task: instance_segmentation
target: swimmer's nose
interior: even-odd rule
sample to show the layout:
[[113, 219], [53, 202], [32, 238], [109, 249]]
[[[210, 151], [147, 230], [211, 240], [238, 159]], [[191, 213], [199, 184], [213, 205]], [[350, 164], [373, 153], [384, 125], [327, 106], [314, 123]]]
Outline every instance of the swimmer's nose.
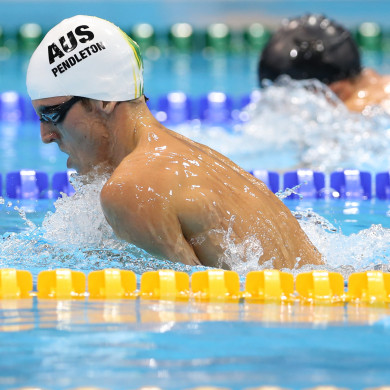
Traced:
[[48, 144], [54, 142], [59, 138], [57, 133], [53, 130], [53, 125], [49, 123], [41, 123], [40, 129], [41, 131], [41, 138], [43, 143]]

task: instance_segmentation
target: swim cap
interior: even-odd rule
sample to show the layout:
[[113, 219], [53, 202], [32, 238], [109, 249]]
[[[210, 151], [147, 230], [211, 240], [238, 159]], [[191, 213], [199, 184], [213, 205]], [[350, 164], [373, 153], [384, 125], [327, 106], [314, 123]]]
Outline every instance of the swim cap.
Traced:
[[64, 20], [49, 31], [31, 57], [27, 72], [27, 89], [31, 100], [60, 96], [78, 96], [107, 101], [123, 101], [135, 99], [143, 95], [143, 63], [138, 45], [118, 27], [106, 20], [90, 16], [79, 15]]
[[326, 84], [352, 77], [359, 74], [361, 70], [360, 54], [356, 43], [349, 32], [344, 28], [322, 15], [309, 15], [284, 21], [281, 28], [272, 36], [261, 55], [258, 70], [260, 83], [266, 79], [273, 81], [281, 75], [285, 74], [296, 80], [309, 79], [315, 78]]

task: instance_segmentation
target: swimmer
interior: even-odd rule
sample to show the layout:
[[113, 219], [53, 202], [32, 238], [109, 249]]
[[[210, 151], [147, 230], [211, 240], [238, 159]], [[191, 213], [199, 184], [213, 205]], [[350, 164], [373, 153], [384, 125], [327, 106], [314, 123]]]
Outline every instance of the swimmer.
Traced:
[[285, 20], [279, 30], [274, 33], [260, 56], [258, 71], [260, 84], [264, 86], [266, 80], [275, 81], [280, 75], [288, 75], [293, 79], [299, 80], [308, 79], [317, 79], [328, 86], [351, 111], [362, 112], [366, 106], [381, 105], [384, 110], [390, 112], [390, 76], [381, 75], [369, 68], [362, 68], [359, 49], [350, 32], [340, 25], [322, 15], [309, 14], [301, 17]]
[[34, 107], [41, 120], [41, 137], [44, 143], [57, 143], [61, 151], [68, 155], [67, 166], [87, 178], [96, 170], [110, 175], [100, 194], [102, 209], [108, 222], [118, 237], [145, 250], [155, 257], [191, 265], [200, 265], [230, 269], [233, 263], [226, 254], [227, 245], [243, 248], [250, 242], [258, 242], [262, 248], [258, 257], [258, 264], [271, 260], [277, 269], [299, 267], [306, 264], [322, 264], [322, 258], [287, 207], [263, 183], [222, 155], [204, 145], [195, 142], [166, 128], [155, 119], [148, 108], [143, 90], [143, 64], [138, 45], [115, 25], [100, 18], [79, 15], [63, 21], [50, 30], [32, 56], [27, 70], [27, 88]]

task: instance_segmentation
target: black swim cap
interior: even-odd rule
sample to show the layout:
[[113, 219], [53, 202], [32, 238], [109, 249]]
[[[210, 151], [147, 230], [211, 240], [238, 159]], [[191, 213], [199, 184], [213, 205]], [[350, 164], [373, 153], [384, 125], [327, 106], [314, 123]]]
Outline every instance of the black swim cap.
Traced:
[[349, 31], [322, 15], [309, 14], [301, 17], [284, 21], [281, 28], [272, 36], [261, 54], [258, 70], [260, 85], [265, 78], [274, 81], [283, 73], [294, 79], [299, 80], [315, 78], [326, 84], [358, 75], [361, 71], [361, 66], [359, 50]]

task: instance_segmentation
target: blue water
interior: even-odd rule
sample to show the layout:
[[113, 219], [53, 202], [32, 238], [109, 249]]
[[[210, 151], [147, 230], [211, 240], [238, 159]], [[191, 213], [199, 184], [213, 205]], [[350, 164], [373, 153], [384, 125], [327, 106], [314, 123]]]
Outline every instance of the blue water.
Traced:
[[137, 23], [150, 23], [160, 31], [166, 31], [172, 24], [185, 21], [191, 23], [198, 28], [203, 28], [210, 23], [224, 21], [233, 26], [244, 26], [251, 22], [263, 21], [268, 26], [279, 22], [281, 18], [294, 16], [309, 12], [324, 13], [331, 17], [341, 21], [351, 28], [365, 21], [372, 21], [380, 23], [384, 28], [388, 26], [389, 3], [384, 0], [340, 0], [336, 1], [322, 0], [309, 1], [305, 0], [258, 0], [224, 1], [218, 0], [201, 2], [203, 6], [199, 7], [199, 1], [195, 0], [180, 1], [148, 0], [134, 0], [130, 2], [122, 0], [113, 0], [109, 2], [92, 0], [71, 2], [64, 0], [59, 0], [55, 3], [47, 0], [34, 1], [26, 0], [1, 0], [2, 8], [2, 24], [5, 29], [17, 29], [20, 23], [36, 22], [41, 24], [44, 30], [49, 29], [64, 18], [79, 14], [93, 15], [107, 19], [127, 30]]
[[[356, 390], [390, 383], [388, 364], [390, 309], [388, 305], [368, 307], [363, 305], [308, 305], [240, 304], [179, 303], [147, 300], [97, 301], [87, 299], [79, 301], [33, 299], [0, 301], [0, 390], [26, 386], [43, 386], [48, 389], [63, 390], [80, 386], [95, 386], [115, 390], [122, 390], [125, 382], [135, 389], [144, 386], [159, 386], [164, 389], [176, 390], [205, 385], [219, 386], [237, 390], [260, 385], [274, 385], [299, 390], [318, 385], [334, 385]], [[103, 227], [96, 206], [95, 192], [91, 190], [84, 195], [54, 203], [48, 200], [7, 202], [0, 207], [2, 241], [0, 245], [0, 268], [11, 266], [32, 272], [35, 284], [38, 272], [59, 267], [82, 270], [86, 274], [93, 270], [114, 267], [133, 270], [139, 275], [148, 270], [170, 268], [191, 273], [198, 270], [167, 263], [157, 263], [133, 248], [127, 253], [114, 242], [93, 233]], [[325, 248], [332, 259], [328, 268], [342, 273], [346, 279], [353, 272], [387, 265], [390, 239], [384, 227], [389, 227], [390, 203], [377, 200], [367, 201], [319, 200], [286, 200], [290, 210], [304, 212], [311, 209], [330, 222], [336, 231], [309, 222], [305, 228]], [[241, 270], [240, 276], [245, 279], [245, 270]]]
[[[358, 115], [347, 112], [340, 107], [326, 107], [319, 97], [309, 96], [304, 87], [294, 86], [299, 99], [298, 103], [282, 91], [273, 97], [266, 94], [255, 110], [250, 111], [251, 121], [240, 127], [238, 120], [217, 125], [195, 122], [176, 124], [165, 123], [167, 126], [195, 140], [209, 145], [227, 156], [247, 170], [262, 169], [281, 171], [302, 167], [330, 172], [339, 168], [368, 170], [374, 173], [387, 170], [390, 163], [388, 152], [390, 145], [390, 115]], [[150, 107], [155, 114], [159, 110], [159, 98], [172, 91], [184, 91], [192, 101], [196, 115], [200, 98], [211, 91], [225, 92], [233, 101], [236, 115], [242, 107], [243, 98], [258, 88], [256, 72], [258, 53], [223, 55], [206, 55], [198, 51], [192, 55], [169, 55], [164, 51], [157, 59], [145, 59], [145, 93], [150, 99]], [[15, 169], [33, 169], [42, 170], [50, 174], [66, 168], [66, 157], [53, 145], [42, 145], [39, 136], [39, 122], [1, 122], [0, 127], [1, 144], [0, 149], [3, 157], [0, 161], [0, 173], [4, 174]], [[9, 57], [0, 58], [0, 91], [16, 91], [27, 99], [25, 77], [29, 56], [25, 54], [13, 54]], [[364, 52], [363, 57], [364, 64], [374, 68], [381, 73], [390, 73], [389, 53]], [[275, 160], [275, 149], [279, 155]]]
[[[220, 91], [228, 93], [237, 98], [249, 93], [258, 86], [256, 69], [259, 55], [255, 52], [241, 53], [229, 55], [206, 55], [200, 51], [189, 54], [172, 53], [168, 51], [161, 51], [157, 57], [149, 58], [144, 56], [144, 75], [145, 95], [150, 98], [152, 105], [157, 102], [159, 96], [175, 90], [183, 91], [194, 97], [206, 94], [211, 91]], [[0, 92], [14, 90], [23, 94], [27, 94], [25, 79], [30, 54], [17, 52], [2, 57], [0, 51]]]
[[295, 390], [317, 385], [333, 385], [358, 390], [390, 383], [389, 364], [389, 327], [381, 319], [390, 310], [370, 309], [371, 322], [378, 321], [369, 327], [363, 318], [359, 320], [359, 308], [353, 307], [328, 308], [324, 307], [310, 307], [303, 311], [301, 306], [283, 307], [276, 305], [248, 305], [176, 304], [165, 302], [58, 302], [33, 300], [30, 307], [2, 309], [0, 318], [4, 331], [0, 333], [0, 354], [8, 358], [0, 360], [0, 389], [22, 386], [40, 386], [51, 389], [66, 389], [78, 386], [94, 386], [115, 390], [126, 388], [136, 389], [142, 386], [158, 386], [164, 389], [174, 390], [210, 385], [230, 388], [235, 390], [262, 385], [283, 386]]
[[[175, 390], [204, 385], [221, 386], [236, 390], [261, 385], [276, 385], [298, 390], [317, 385], [343, 386], [356, 390], [390, 383], [388, 349], [390, 310], [387, 304], [383, 307], [300, 305], [223, 304], [181, 303], [146, 301], [52, 301], [33, 298], [29, 300], [0, 300], [0, 390], [26, 386], [40, 386], [55, 390], [63, 390], [80, 386], [97, 386], [114, 390], [122, 390], [124, 382], [134, 389], [144, 386], [159, 386], [164, 389]], [[139, 276], [145, 271], [163, 268], [170, 268], [191, 273], [197, 270], [167, 262], [157, 262], [141, 251], [112, 239], [98, 207], [97, 188], [91, 187], [82, 194], [56, 201], [44, 200], [19, 201], [6, 198], [0, 208], [0, 268], [12, 267], [29, 270], [33, 274], [35, 287], [38, 273], [45, 269], [68, 268], [83, 271], [86, 275], [93, 270], [115, 267], [133, 270]], [[387, 269], [390, 252], [390, 203], [374, 199], [370, 201], [304, 200], [283, 200], [291, 210], [304, 213], [312, 209], [314, 215], [325, 218], [336, 230], [331, 230], [316, 217], [305, 221], [303, 226], [315, 243], [330, 258], [326, 268], [342, 273], [346, 281], [350, 273], [372, 269]], [[3, 152], [8, 158], [2, 161], [4, 171], [15, 168], [41, 168], [49, 173], [62, 169], [63, 157], [54, 145], [41, 145], [36, 124], [12, 125], [2, 124]], [[32, 147], [36, 157], [21, 163]], [[243, 281], [249, 269], [237, 269]], [[20, 150], [21, 159], [15, 154]]]
[[[236, 390], [261, 385], [276, 385], [298, 390], [317, 385], [343, 386], [353, 390], [390, 384], [389, 359], [389, 307], [299, 305], [213, 304], [130, 301], [49, 301], [34, 299], [27, 300], [0, 300], [0, 390], [33, 385], [55, 390], [63, 390], [81, 386], [96, 386], [114, 390], [152, 386], [175, 390], [204, 385], [222, 386]], [[133, 270], [139, 275], [148, 270], [171, 268], [192, 273], [194, 269], [155, 260], [133, 247], [129, 247], [114, 239], [102, 216], [97, 199], [97, 186], [74, 198], [57, 201], [20, 201], [5, 199], [0, 208], [0, 268], [14, 267], [31, 271], [35, 280], [40, 270], [64, 267], [81, 270], [87, 274], [93, 270], [114, 267]], [[353, 272], [371, 269], [387, 269], [390, 250], [390, 203], [377, 200], [368, 201], [316, 200], [284, 200], [292, 211], [313, 211], [314, 216], [301, 223], [313, 241], [328, 257], [327, 269], [342, 273], [345, 279]], [[212, 90], [225, 91], [237, 100], [257, 87], [256, 72], [257, 55], [205, 57], [200, 53], [193, 56], [168, 56], [162, 53], [158, 59], [145, 61], [145, 89], [153, 105], [159, 95], [180, 89], [192, 96], [199, 96]], [[360, 155], [326, 156], [321, 161], [307, 159], [313, 155], [310, 144], [304, 150], [307, 160], [301, 160], [301, 144], [283, 144], [276, 161], [274, 151], [265, 154], [262, 141], [254, 141], [249, 131], [240, 133], [230, 128], [208, 128], [197, 124], [176, 129], [220, 150], [248, 170], [259, 168], [285, 170], [303, 163], [322, 164], [325, 170], [348, 165], [352, 168], [369, 167], [373, 173], [386, 168], [387, 139], [382, 136], [383, 149], [363, 144], [375, 159], [357, 160]], [[0, 123], [0, 173], [21, 169], [39, 169], [51, 174], [64, 170], [66, 158], [55, 145], [44, 145], [39, 141], [39, 123]], [[25, 55], [0, 59], [0, 91], [15, 90], [25, 95], [24, 78], [28, 59]], [[384, 73], [389, 71], [388, 54], [365, 53], [364, 62]], [[335, 15], [346, 13], [345, 2], [325, 2]], [[263, 2], [270, 13], [280, 13], [281, 2]], [[31, 15], [38, 19], [39, 9], [55, 6], [42, 1]], [[379, 8], [370, 4], [365, 17], [380, 14]], [[270, 119], [276, 132], [287, 118]], [[361, 21], [357, 7], [348, 7], [356, 12], [350, 14], [352, 21]], [[351, 126], [362, 121], [348, 116], [343, 121]], [[294, 2], [289, 11], [302, 9], [304, 3]], [[242, 280], [250, 269], [238, 268]], [[295, 133], [296, 128], [283, 128], [285, 135]], [[325, 218], [335, 229], [330, 231], [321, 218]], [[330, 113], [329, 123], [335, 123], [336, 114]], [[27, 6], [19, 21], [26, 20]], [[235, 9], [233, 2], [223, 12]], [[380, 129], [386, 133], [387, 121]], [[212, 9], [221, 9], [214, 2]], [[5, 9], [12, 14], [13, 6]], [[63, 12], [70, 12], [68, 4]], [[242, 146], [240, 154], [237, 145]]]

